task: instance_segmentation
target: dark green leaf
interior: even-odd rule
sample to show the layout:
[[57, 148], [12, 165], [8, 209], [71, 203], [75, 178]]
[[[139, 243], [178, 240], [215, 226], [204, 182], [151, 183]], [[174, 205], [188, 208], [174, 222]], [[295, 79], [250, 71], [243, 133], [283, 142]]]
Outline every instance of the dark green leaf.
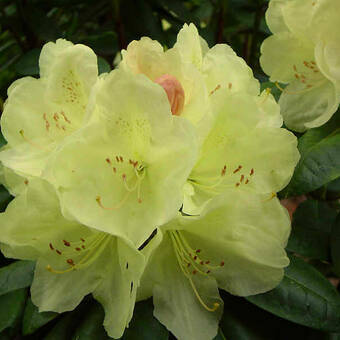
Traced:
[[110, 72], [111, 70], [110, 64], [103, 58], [102, 57], [98, 57], [98, 70], [99, 74], [105, 73], [106, 72]]
[[21, 317], [24, 309], [27, 295], [27, 289], [19, 289], [10, 292], [4, 295], [0, 296], [0, 332], [9, 327], [14, 327]]
[[21, 75], [27, 76], [34, 75], [38, 75], [39, 73], [39, 63], [40, 49], [34, 49], [30, 51], [21, 56], [15, 66], [16, 71]]
[[28, 287], [32, 283], [35, 263], [31, 261], [18, 261], [0, 269], [0, 295], [2, 295], [17, 289]]
[[0, 212], [3, 212], [6, 208], [8, 204], [12, 199], [13, 198], [7, 190], [3, 185], [0, 185]]
[[334, 270], [340, 278], [340, 214], [339, 214], [332, 227], [331, 238], [331, 254]]
[[306, 132], [299, 140], [298, 146], [301, 156], [301, 158], [295, 170], [294, 174], [290, 183], [284, 191], [284, 196], [286, 197], [299, 195], [310, 192], [339, 177], [340, 173], [340, 111], [338, 111], [331, 120], [325, 125], [319, 128], [312, 129]]
[[73, 340], [85, 340], [100, 339], [102, 340], [107, 339], [111, 339], [107, 335], [104, 329], [103, 325], [104, 315], [104, 311], [102, 307], [99, 303], [94, 303], [88, 311], [87, 311], [85, 316], [81, 323], [77, 329], [73, 337]]
[[165, 340], [169, 338], [169, 334], [166, 328], [153, 317], [153, 304], [151, 298], [149, 300], [137, 303], [134, 311], [134, 315], [129, 327], [126, 330], [123, 337], [124, 340], [132, 340], [136, 339], [143, 340], [155, 339], [160, 340]]
[[273, 95], [276, 100], [277, 101], [278, 101], [281, 94], [281, 92], [274, 83], [268, 81], [268, 82], [261, 83], [261, 91], [266, 90], [264, 89], [269, 89], [271, 94]]
[[47, 335], [44, 339], [45, 340], [67, 340], [71, 339], [73, 330], [76, 325], [77, 321], [78, 321], [76, 312], [71, 312], [73, 313], [68, 313], [61, 317], [61, 318]]
[[330, 182], [326, 185], [327, 195], [327, 199], [335, 200], [336, 199], [340, 198], [340, 177]]
[[329, 242], [330, 244], [330, 233], [332, 225], [337, 215], [337, 212], [329, 207], [326, 203], [314, 200], [308, 200], [299, 205], [293, 216], [292, 226], [292, 230], [287, 247], [288, 250], [314, 259], [327, 260], [329, 259], [330, 251]]
[[247, 340], [283, 340], [292, 339], [315, 340], [326, 340], [325, 333], [302, 326], [280, 318], [261, 309], [242, 298], [232, 296], [223, 292], [222, 295], [224, 301], [225, 307], [224, 313], [220, 324], [226, 339]]
[[28, 335], [33, 333], [38, 329], [59, 315], [58, 313], [50, 312], [45, 312], [39, 313], [38, 307], [37, 307], [33, 304], [31, 299], [29, 298], [27, 301], [24, 313], [22, 328], [22, 331], [23, 335]]
[[330, 332], [336, 332], [340, 331], [340, 298], [339, 294], [327, 279], [313, 267], [301, 259], [291, 256], [290, 258], [291, 262], [290, 266], [286, 268], [283, 280], [279, 286], [270, 292], [249, 297], [247, 299], [258, 306], [272, 313], [281, 317], [306, 326]]

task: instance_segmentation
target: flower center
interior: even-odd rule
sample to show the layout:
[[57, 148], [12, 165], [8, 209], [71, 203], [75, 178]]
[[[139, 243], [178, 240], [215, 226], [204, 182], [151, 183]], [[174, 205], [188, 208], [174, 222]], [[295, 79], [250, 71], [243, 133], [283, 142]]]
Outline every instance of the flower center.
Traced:
[[125, 190], [125, 194], [119, 202], [115, 205], [111, 207], [107, 207], [103, 205], [101, 197], [99, 194], [96, 198], [98, 205], [105, 210], [117, 210], [123, 207], [133, 192], [137, 192], [137, 199], [138, 203], [142, 203], [141, 190], [141, 186], [142, 182], [145, 177], [146, 173], [146, 166], [137, 161], [130, 159], [126, 161], [123, 156], [116, 155], [114, 159], [106, 158], [105, 161], [112, 170], [113, 176], [117, 176], [122, 183]]
[[185, 94], [182, 86], [180, 82], [173, 76], [168, 74], [164, 74], [155, 80], [155, 82], [161, 86], [162, 86], [166, 93], [171, 107], [172, 114], [174, 115], [178, 115], [179, 116], [182, 112], [184, 106], [185, 98]]

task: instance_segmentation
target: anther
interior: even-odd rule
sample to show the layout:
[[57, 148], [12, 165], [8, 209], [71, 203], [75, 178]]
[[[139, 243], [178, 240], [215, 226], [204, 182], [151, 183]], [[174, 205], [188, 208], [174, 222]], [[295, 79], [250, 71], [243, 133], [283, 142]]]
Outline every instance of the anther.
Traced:
[[49, 246], [51, 250], [54, 250], [54, 248], [52, 244], [53, 243], [49, 243]]
[[58, 255], [62, 255], [62, 252], [57, 249], [56, 252]]
[[233, 171], [234, 174], [241, 170], [242, 168], [241, 164], [240, 166], [239, 164], [238, 168]]
[[209, 95], [211, 95], [215, 93], [215, 92], [221, 88], [221, 85], [220, 84], [216, 86], [215, 89], [212, 90]]
[[85, 247], [86, 246], [82, 245], [82, 249], [85, 249]]
[[197, 272], [197, 270], [193, 270], [192, 273], [194, 276]]
[[25, 186], [26, 185], [30, 184], [29, 183], [29, 182], [26, 178], [24, 181]]
[[85, 239], [81, 238], [79, 239], [83, 242], [85, 242]]
[[246, 179], [245, 184], [248, 184], [249, 183], [249, 179]]
[[232, 83], [229, 83], [228, 85], [228, 89], [231, 90], [232, 88]]
[[254, 173], [254, 169], [252, 168], [250, 172], [250, 176], [252, 176]]
[[210, 261], [206, 261], [205, 264], [210, 264]]
[[200, 253], [201, 251], [201, 249], [197, 249], [196, 252], [196, 253]]
[[66, 262], [72, 266], [74, 266], [74, 261], [71, 259], [67, 259]]
[[240, 186], [240, 183], [236, 183], [235, 186], [238, 187]]
[[81, 251], [81, 248], [77, 247], [74, 249], [77, 251]]
[[225, 263], [223, 260], [220, 264], [221, 267], [223, 267]]
[[106, 158], [106, 162], [111, 165], [112, 164], [110, 159], [108, 158]]
[[62, 110], [61, 114], [66, 122], [70, 124], [71, 124], [71, 122], [67, 117], [63, 111]]
[[221, 172], [221, 176], [225, 176], [226, 172], [226, 166], [225, 164]]
[[45, 122], [46, 130], [49, 131], [50, 125], [49, 121], [47, 120], [47, 116], [45, 112], [43, 115], [43, 118]]
[[71, 245], [70, 242], [69, 242], [65, 240], [63, 240], [64, 245], [68, 247], [72, 246]]

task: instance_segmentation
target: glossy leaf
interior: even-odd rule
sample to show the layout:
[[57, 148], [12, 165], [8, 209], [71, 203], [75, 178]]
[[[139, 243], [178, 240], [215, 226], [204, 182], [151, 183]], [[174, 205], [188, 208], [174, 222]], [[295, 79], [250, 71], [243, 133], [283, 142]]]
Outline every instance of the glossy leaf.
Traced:
[[331, 255], [334, 268], [334, 270], [340, 277], [340, 214], [339, 214], [332, 227], [331, 240]]
[[22, 288], [28, 287], [32, 283], [35, 263], [31, 261], [18, 261], [0, 269], [0, 295], [2, 295], [15, 290]]
[[133, 318], [129, 326], [124, 333], [123, 340], [135, 340], [133, 339], [144, 340], [154, 339], [161, 340], [167, 340], [169, 336], [169, 333], [167, 329], [153, 317], [153, 304], [151, 299], [140, 302], [136, 304]]
[[325, 261], [329, 259], [330, 251], [330, 232], [335, 219], [337, 215], [337, 212], [329, 207], [327, 203], [314, 200], [307, 200], [299, 205], [293, 216], [292, 226], [292, 230], [287, 247], [287, 250], [315, 259], [325, 260]]
[[16, 323], [20, 320], [24, 309], [27, 295], [27, 289], [19, 289], [10, 292], [4, 295], [0, 296], [0, 332], [10, 327], [14, 327]]
[[249, 297], [247, 299], [258, 306], [272, 313], [281, 317], [306, 326], [330, 332], [340, 332], [340, 295], [326, 278], [312, 266], [297, 257], [291, 256], [290, 258], [291, 262], [290, 266], [285, 270], [285, 275], [280, 285], [270, 292]]
[[284, 197], [295, 196], [310, 192], [317, 189], [327, 183], [338, 178], [340, 174], [340, 109], [328, 123], [321, 127], [309, 130], [300, 138], [298, 146], [301, 156], [301, 158], [296, 168], [290, 183], [283, 193]]
[[106, 72], [110, 72], [111, 71], [111, 67], [109, 63], [103, 58], [102, 57], [98, 57], [98, 73], [101, 74]]
[[59, 315], [58, 313], [50, 312], [45, 312], [39, 313], [38, 307], [37, 307], [33, 304], [31, 299], [29, 298], [27, 301], [24, 313], [23, 321], [22, 326], [22, 331], [23, 335], [28, 335], [33, 333], [38, 329], [46, 324], [50, 321], [57, 317]]
[[86, 311], [86, 314], [78, 327], [75, 332], [72, 339], [75, 340], [83, 340], [102, 339], [100, 340], [110, 339], [106, 333], [103, 327], [104, 313], [103, 309], [99, 303], [93, 303], [89, 310]]
[[64, 315], [63, 315], [59, 321], [56, 324], [49, 332], [44, 339], [45, 340], [59, 340], [61, 339], [66, 340], [71, 339], [71, 333], [73, 329], [76, 325], [77, 319], [73, 313], [68, 313]]
[[285, 320], [267, 312], [250, 303], [244, 299], [224, 293], [222, 295], [225, 305], [225, 311], [220, 324], [226, 339], [247, 340], [283, 340], [292, 339], [315, 340], [326, 340], [326, 334], [320, 331], [311, 329], [301, 325]]

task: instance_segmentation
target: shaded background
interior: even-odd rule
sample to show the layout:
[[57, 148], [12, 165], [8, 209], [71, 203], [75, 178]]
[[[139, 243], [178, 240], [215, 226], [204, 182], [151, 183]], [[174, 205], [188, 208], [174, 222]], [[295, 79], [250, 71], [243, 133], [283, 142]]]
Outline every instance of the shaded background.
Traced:
[[[41, 48], [46, 42], [63, 38], [92, 47], [98, 56], [100, 72], [106, 72], [113, 68], [121, 49], [126, 47], [130, 41], [147, 36], [160, 41], [167, 49], [174, 44], [178, 32], [184, 23], [194, 22], [210, 47], [217, 43], [229, 43], [238, 55], [244, 58], [262, 84], [262, 88], [273, 87], [259, 66], [260, 44], [270, 34], [264, 18], [268, 0], [103, 0], [0, 0], [0, 113], [5, 99], [8, 86], [16, 79], [25, 76], [39, 76], [38, 61]], [[280, 195], [285, 198], [305, 194], [307, 200], [299, 206], [293, 217], [293, 227], [287, 249], [292, 261], [281, 284], [271, 292], [244, 299], [222, 292], [225, 308], [218, 335], [215, 340], [340, 340], [340, 297], [334, 287], [339, 291], [340, 262], [340, 116], [339, 112], [324, 126], [299, 135], [299, 149], [302, 156], [290, 184]], [[29, 287], [32, 281], [34, 266], [33, 262], [8, 260], [0, 252], [0, 340], [97, 340], [108, 339], [102, 326], [104, 314], [101, 306], [88, 296], [74, 311], [62, 314], [52, 313], [40, 313], [32, 303], [29, 294]], [[152, 315], [152, 301], [137, 303], [132, 323], [124, 335], [124, 340], [166, 340], [175, 338]], [[0, 185], [0, 212], [4, 210], [12, 198], [4, 187]], [[6, 143], [0, 133], [0, 146]], [[277, 97], [279, 91], [272, 90]]]
[[130, 41], [148, 36], [161, 42], [166, 48], [171, 46], [175, 43], [177, 33], [184, 23], [194, 23], [198, 28], [201, 34], [208, 42], [210, 47], [217, 43], [229, 43], [239, 56], [243, 57], [253, 69], [257, 78], [263, 75], [258, 63], [260, 45], [264, 38], [270, 34], [265, 22], [264, 15], [269, 0], [191, 0], [187, 1], [175, 0], [48, 0], [0, 0], [0, 97], [3, 101], [6, 97], [6, 91], [10, 83], [17, 78], [27, 75], [38, 75], [38, 58], [42, 45], [48, 41], [52, 41], [62, 37], [76, 43], [83, 43], [91, 47], [100, 58], [100, 71], [106, 71], [113, 67], [113, 62], [120, 49], [125, 48]]

